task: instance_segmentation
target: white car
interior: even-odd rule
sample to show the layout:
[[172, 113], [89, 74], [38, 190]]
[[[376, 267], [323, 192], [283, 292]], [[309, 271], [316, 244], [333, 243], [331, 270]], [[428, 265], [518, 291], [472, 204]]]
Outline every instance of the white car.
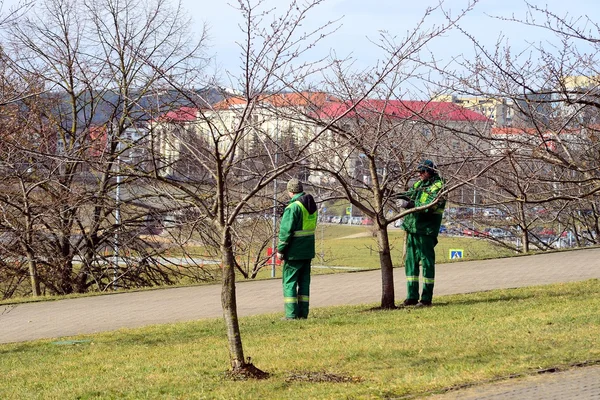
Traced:
[[490, 228], [484, 232], [491, 237], [498, 238], [504, 238], [512, 236], [512, 234], [508, 231], [501, 228]]

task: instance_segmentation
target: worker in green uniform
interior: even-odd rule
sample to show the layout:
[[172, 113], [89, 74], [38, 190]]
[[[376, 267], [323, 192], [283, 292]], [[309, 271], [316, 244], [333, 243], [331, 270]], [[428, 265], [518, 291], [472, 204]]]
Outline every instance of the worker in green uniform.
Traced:
[[[432, 301], [435, 278], [435, 249], [445, 206], [445, 199], [440, 196], [444, 187], [444, 181], [439, 175], [435, 164], [430, 160], [424, 160], [418, 165], [417, 170], [420, 178], [409, 191], [395, 196], [404, 202], [400, 205], [406, 208], [421, 207], [434, 203], [429, 207], [404, 216], [402, 227], [406, 232], [405, 272], [407, 281], [407, 296], [403, 303], [403, 306], [427, 307], [432, 305]], [[419, 284], [420, 266], [422, 267], [423, 279], [423, 286], [421, 295], [419, 297]]]
[[291, 200], [285, 209], [280, 223], [279, 236], [279, 241], [277, 249], [277, 256], [280, 260], [284, 260], [283, 271], [283, 291], [285, 315], [284, 319], [307, 319], [309, 311], [309, 300], [311, 273], [311, 261], [315, 256], [315, 232], [317, 221], [317, 207], [312, 195], [304, 193], [302, 183], [297, 179], [291, 179], [287, 185], [287, 191]]

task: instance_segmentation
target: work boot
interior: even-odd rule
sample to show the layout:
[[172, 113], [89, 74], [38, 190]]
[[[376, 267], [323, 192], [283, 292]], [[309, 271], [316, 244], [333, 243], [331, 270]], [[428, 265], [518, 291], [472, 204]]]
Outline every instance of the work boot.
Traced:
[[421, 301], [420, 301], [414, 306], [417, 308], [430, 307], [432, 306], [432, 302], [431, 301], [427, 301], [423, 300]]
[[418, 300], [414, 299], [405, 299], [402, 305], [404, 307], [412, 306], [416, 306], [418, 304]]

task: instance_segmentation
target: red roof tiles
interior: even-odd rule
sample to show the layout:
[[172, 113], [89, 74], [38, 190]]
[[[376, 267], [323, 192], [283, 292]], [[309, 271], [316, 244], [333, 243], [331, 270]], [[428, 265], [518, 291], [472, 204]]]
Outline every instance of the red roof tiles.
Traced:
[[450, 102], [418, 101], [389, 100], [391, 101], [367, 99], [360, 102], [352, 111], [348, 111], [354, 103], [346, 102], [342, 103], [336, 102], [331, 102], [327, 104], [322, 108], [317, 113], [320, 118], [326, 118], [331, 119], [340, 117], [344, 114], [349, 117], [366, 117], [370, 115], [378, 115], [383, 114], [391, 118], [421, 120], [485, 122], [491, 122], [491, 120], [479, 113], [465, 108]]
[[199, 109], [194, 107], [180, 107], [179, 109], [172, 110], [161, 116], [157, 119], [161, 122], [188, 122], [193, 121], [197, 119]]

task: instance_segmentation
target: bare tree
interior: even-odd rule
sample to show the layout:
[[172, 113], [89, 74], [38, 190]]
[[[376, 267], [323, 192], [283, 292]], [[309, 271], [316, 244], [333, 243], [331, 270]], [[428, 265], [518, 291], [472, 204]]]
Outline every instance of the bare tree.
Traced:
[[[382, 273], [382, 308], [395, 308], [393, 269], [390, 244], [387, 229], [389, 225], [408, 213], [421, 210], [396, 211], [390, 193], [407, 188], [418, 162], [425, 158], [433, 158], [450, 170], [453, 164], [459, 170], [464, 167], [464, 160], [473, 155], [465, 150], [479, 148], [477, 135], [471, 134], [471, 130], [485, 131], [488, 119], [473, 113], [466, 117], [469, 112], [458, 107], [451, 109], [441, 103], [410, 99], [411, 92], [400, 88], [409, 85], [416, 85], [426, 68], [422, 54], [425, 46], [452, 28], [472, 7], [468, 7], [462, 14], [438, 27], [426, 29], [427, 16], [436, 9], [427, 9], [422, 19], [402, 40], [383, 34], [379, 45], [385, 52], [387, 57], [376, 68], [353, 75], [348, 73], [342, 63], [337, 63], [329, 83], [330, 90], [338, 100], [318, 112], [314, 123], [322, 126], [335, 120], [326, 140], [318, 142], [310, 160], [314, 170], [322, 174], [324, 186], [334, 189], [338, 196], [348, 199], [352, 207], [370, 218], [374, 223]], [[448, 156], [454, 142], [464, 150], [459, 159]], [[460, 185], [450, 181], [443, 197]], [[462, 119], [453, 117], [452, 112], [461, 115]], [[331, 186], [328, 177], [336, 183]], [[476, 171], [471, 179], [481, 173]]]
[[[273, 196], [272, 185], [279, 176], [291, 173], [306, 156], [305, 151], [318, 137], [320, 132], [304, 132], [304, 142], [281, 141], [277, 122], [285, 119], [282, 113], [299, 114], [299, 110], [312, 106], [312, 95], [304, 91], [308, 77], [323, 68], [322, 60], [310, 61], [306, 53], [336, 26], [330, 22], [307, 33], [300, 31], [301, 23], [322, 1], [318, 0], [302, 3], [294, 1], [279, 15], [275, 9], [266, 9], [262, 1], [256, 2], [241, 0], [236, 5], [243, 19], [242, 30], [245, 36], [240, 44], [242, 73], [227, 86], [240, 88], [236, 93], [223, 93], [225, 100], [212, 106], [181, 87], [181, 91], [197, 105], [191, 112], [192, 117], [179, 115], [179, 123], [156, 120], [151, 127], [166, 157], [159, 161], [160, 169], [154, 178], [171, 186], [172, 200], [188, 205], [198, 224], [209, 228], [198, 233], [206, 246], [218, 249], [222, 271], [222, 286], [221, 299], [227, 331], [232, 372], [261, 378], [268, 375], [255, 367], [244, 354], [237, 312], [236, 288], [236, 272], [241, 270], [238, 255], [244, 252], [244, 242], [236, 239], [247, 232], [240, 229], [244, 224], [242, 215], [259, 215], [264, 212]], [[273, 225], [266, 233], [271, 239], [276, 231]], [[299, 101], [290, 101], [290, 92], [297, 93]], [[254, 257], [256, 265], [264, 263], [262, 257]], [[199, 139], [189, 140], [190, 132], [196, 133]], [[259, 240], [259, 248], [264, 247], [265, 240]], [[187, 170], [189, 165], [194, 165], [194, 170]]]
[[[468, 32], [464, 32], [474, 45], [476, 53], [472, 59], [461, 61], [457, 69], [446, 68], [443, 72], [448, 91], [458, 95], [468, 95], [480, 98], [493, 98], [505, 104], [506, 118], [498, 119], [496, 133], [486, 139], [493, 154], [506, 153], [506, 162], [481, 182], [492, 183], [491, 187], [480, 186], [476, 190], [503, 193], [494, 200], [509, 205], [523, 242], [523, 251], [529, 251], [529, 242], [541, 249], [549, 248], [559, 239], [555, 236], [550, 243], [535, 232], [541, 223], [555, 230], [570, 220], [570, 231], [577, 232], [588, 223], [593, 227], [593, 220], [584, 221], [579, 217], [582, 213], [568, 211], [585, 209], [581, 202], [596, 204], [599, 189], [597, 125], [598, 121], [598, 75], [598, 23], [589, 17], [556, 14], [552, 9], [528, 3], [526, 15], [497, 18], [508, 24], [519, 24], [533, 30], [543, 30], [548, 36], [543, 43], [525, 43], [527, 51], [519, 51], [523, 42], [510, 42], [501, 36], [495, 47], [489, 50]], [[559, 219], [558, 214], [572, 217]], [[536, 210], [549, 210], [542, 215]]]
[[[159, 88], [165, 71], [174, 79], [188, 82], [196, 78], [190, 66], [203, 66], [199, 44], [192, 44], [184, 28], [186, 23], [180, 8], [173, 8], [166, 1], [121, 3], [108, 1], [96, 1], [81, 3], [59, 0], [50, 0], [43, 3], [18, 24], [10, 25], [7, 66], [19, 77], [32, 79], [24, 83], [30, 87], [36, 82], [38, 90], [31, 96], [21, 98], [14, 118], [25, 133], [18, 137], [4, 136], [5, 160], [11, 162], [10, 188], [15, 190], [2, 199], [11, 221], [4, 228], [16, 235], [22, 249], [20, 254], [29, 260], [31, 276], [41, 279], [32, 291], [37, 295], [39, 283], [50, 293], [82, 292], [93, 286], [104, 291], [120, 280], [122, 286], [171, 282], [164, 265], [142, 263], [147, 253], [154, 254], [159, 250], [137, 235], [148, 214], [148, 194], [135, 189], [139, 170], [150, 169], [152, 148], [144, 122], [160, 109], [152, 110], [147, 97]], [[127, 260], [118, 256], [129, 251], [140, 256]], [[105, 251], [113, 249], [114, 258], [108, 258]]]

